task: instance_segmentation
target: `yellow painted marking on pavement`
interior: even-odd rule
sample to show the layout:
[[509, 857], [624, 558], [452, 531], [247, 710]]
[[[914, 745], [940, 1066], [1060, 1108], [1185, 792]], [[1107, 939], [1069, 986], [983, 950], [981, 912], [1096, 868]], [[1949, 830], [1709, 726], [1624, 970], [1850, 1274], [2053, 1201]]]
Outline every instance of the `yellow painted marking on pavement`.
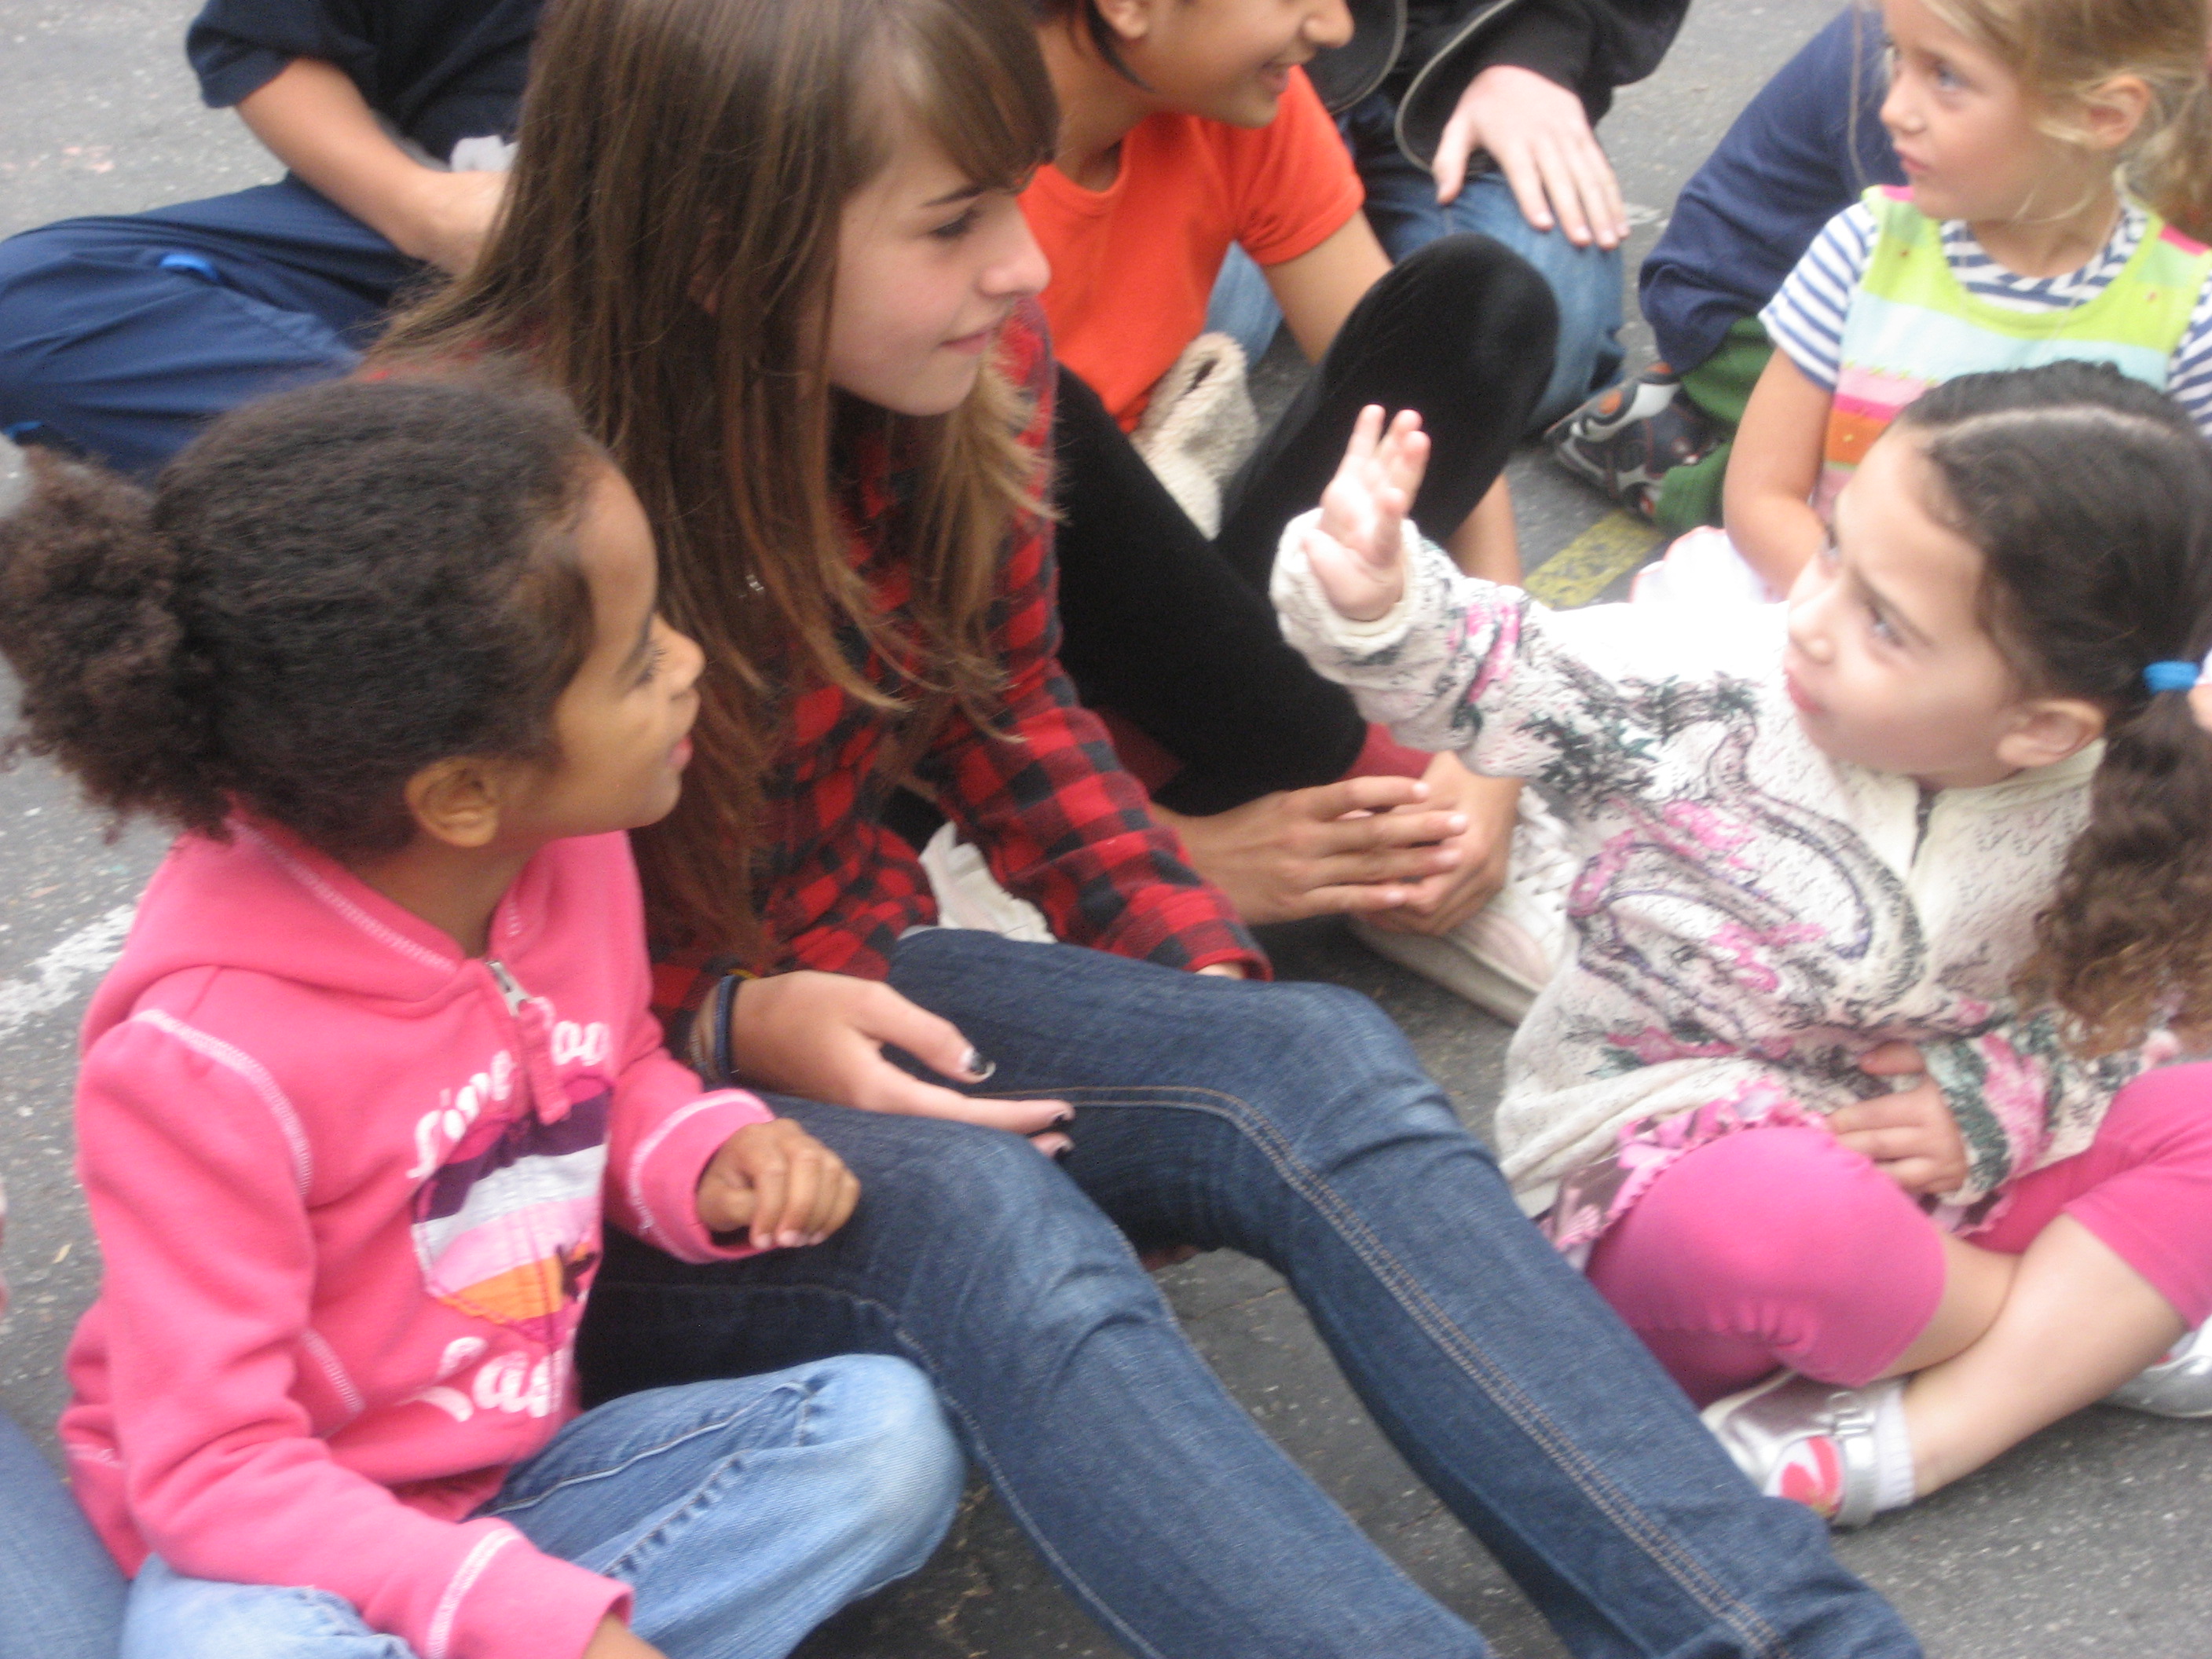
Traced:
[[1525, 584], [1528, 591], [1554, 609], [1569, 609], [1589, 604], [1616, 580], [1644, 561], [1664, 540], [1663, 532], [1624, 511], [1616, 510], [1596, 522], [1531, 573]]

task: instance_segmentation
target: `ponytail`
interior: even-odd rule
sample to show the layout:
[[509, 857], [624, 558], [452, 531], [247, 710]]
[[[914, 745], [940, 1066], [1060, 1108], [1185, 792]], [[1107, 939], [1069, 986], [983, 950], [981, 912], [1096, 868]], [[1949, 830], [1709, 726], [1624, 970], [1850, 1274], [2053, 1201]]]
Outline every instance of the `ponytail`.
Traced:
[[2166, 120], [2143, 143], [2131, 166], [2142, 195], [2162, 216], [2186, 234], [2199, 240], [2212, 241], [2212, 64], [2207, 64], [2179, 93]]
[[592, 643], [592, 601], [571, 534], [587, 489], [608, 470], [565, 399], [489, 362], [452, 378], [321, 384], [261, 401], [219, 419], [161, 473], [152, 495], [91, 467], [33, 453], [30, 498], [0, 524], [0, 646], [21, 684], [21, 723], [8, 751], [52, 756], [76, 777], [89, 801], [118, 817], [142, 813], [218, 837], [234, 811], [265, 817], [336, 856], [394, 851], [414, 834], [404, 783], [431, 762], [458, 756], [544, 757], [553, 752], [552, 708]]
[[191, 626], [183, 611], [184, 554], [154, 523], [152, 497], [125, 481], [34, 449], [28, 453], [33, 487], [26, 504], [0, 525], [0, 646], [21, 684], [21, 725], [3, 752], [53, 756], [78, 779], [88, 800], [119, 817], [144, 811], [193, 829], [214, 830], [225, 816], [228, 783], [214, 750], [210, 725], [211, 687], [191, 643]]
[[2166, 691], [2147, 696], [2108, 727], [2106, 751], [2092, 786], [2092, 820], [2069, 851], [2057, 896], [2037, 921], [2037, 951], [2023, 981], [2075, 1016], [2085, 1051], [2106, 1054], [2137, 1041], [2148, 1028], [2166, 1022], [2194, 1041], [2212, 1035], [2212, 737], [2196, 726], [2185, 693]]

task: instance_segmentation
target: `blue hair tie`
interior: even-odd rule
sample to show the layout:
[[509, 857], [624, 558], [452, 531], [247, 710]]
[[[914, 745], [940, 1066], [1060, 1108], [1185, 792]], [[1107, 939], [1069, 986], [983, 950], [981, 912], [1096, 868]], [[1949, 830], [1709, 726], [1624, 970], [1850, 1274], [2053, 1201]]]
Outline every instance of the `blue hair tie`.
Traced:
[[2202, 672], [2198, 664], [2183, 660], [2167, 659], [2151, 662], [2142, 670], [2142, 679], [2148, 690], [2154, 694], [2170, 691], [2189, 691], [2199, 683]]

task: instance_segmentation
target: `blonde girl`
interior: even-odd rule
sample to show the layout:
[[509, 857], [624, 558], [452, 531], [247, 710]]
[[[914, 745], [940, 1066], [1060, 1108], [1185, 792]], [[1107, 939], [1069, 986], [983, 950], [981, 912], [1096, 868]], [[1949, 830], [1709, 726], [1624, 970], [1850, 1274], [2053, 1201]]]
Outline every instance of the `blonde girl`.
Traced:
[[2195, 240], [2212, 230], [2212, 86], [2208, 86], [2205, 10], [2200, 0], [1883, 0], [1893, 71], [1881, 116], [1907, 179], [1903, 188], [1878, 188], [1828, 224], [1760, 318], [1778, 347], [1750, 398], [1729, 468], [1723, 502], [1728, 538], [1770, 590], [1782, 593], [1817, 550], [1837, 489], [1896, 411], [1930, 385], [1962, 374], [2075, 358], [2106, 362], [2177, 397], [2203, 429], [2212, 430], [2212, 256]]
[[[1826, 1559], [1810, 1518], [1779, 1514], [1745, 1488], [1633, 1341], [1517, 1215], [1486, 1156], [1376, 1010], [1336, 989], [1238, 982], [1264, 961], [1151, 817], [1055, 663], [1050, 527], [1036, 504], [1052, 380], [1031, 297], [1045, 278], [1015, 192], [1053, 146], [1056, 118], [1029, 15], [1015, 0], [562, 0], [547, 13], [507, 209], [479, 268], [394, 342], [395, 356], [514, 344], [570, 393], [634, 479], [662, 547], [664, 603], [707, 653], [687, 803], [641, 848], [670, 1034], [704, 1070], [746, 1077], [842, 1158], [867, 1195], [846, 1229], [783, 1262], [702, 1270], [628, 1240], [612, 1243], [580, 1359], [595, 1395], [775, 1367], [774, 1352], [894, 1352], [923, 1364], [1010, 1513], [1078, 1602], [1132, 1651], [1175, 1656], [1480, 1655], [1476, 1632], [1408, 1583], [1261, 1433], [1193, 1352], [1127, 1243], [1243, 1249], [1282, 1267], [1396, 1442], [1584, 1650], [1912, 1652], [1891, 1613]], [[1005, 882], [1081, 945], [1031, 945], [945, 928], [881, 805], [902, 777], [922, 780]]]

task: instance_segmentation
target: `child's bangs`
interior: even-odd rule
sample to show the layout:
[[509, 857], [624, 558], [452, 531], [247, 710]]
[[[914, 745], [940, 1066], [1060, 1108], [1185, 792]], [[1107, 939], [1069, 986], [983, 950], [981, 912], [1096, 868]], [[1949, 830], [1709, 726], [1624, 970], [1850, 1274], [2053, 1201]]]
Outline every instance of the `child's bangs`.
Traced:
[[1057, 104], [1030, 25], [1020, 7], [959, 5], [939, 0], [914, 0], [897, 8], [890, 55], [893, 76], [918, 123], [942, 146], [948, 158], [971, 183], [991, 189], [1018, 189], [1055, 149], [1059, 119]]

